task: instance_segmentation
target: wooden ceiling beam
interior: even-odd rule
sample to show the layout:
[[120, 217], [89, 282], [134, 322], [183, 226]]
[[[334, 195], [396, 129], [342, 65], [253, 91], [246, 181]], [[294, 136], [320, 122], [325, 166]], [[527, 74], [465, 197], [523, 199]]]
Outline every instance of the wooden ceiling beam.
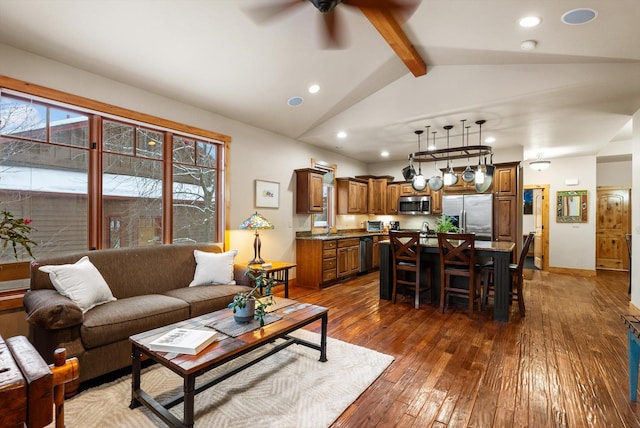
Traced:
[[388, 10], [380, 8], [379, 9], [360, 7], [360, 9], [365, 16], [372, 24], [413, 74], [416, 78], [426, 74], [427, 70], [426, 64], [408, 38], [391, 12]]

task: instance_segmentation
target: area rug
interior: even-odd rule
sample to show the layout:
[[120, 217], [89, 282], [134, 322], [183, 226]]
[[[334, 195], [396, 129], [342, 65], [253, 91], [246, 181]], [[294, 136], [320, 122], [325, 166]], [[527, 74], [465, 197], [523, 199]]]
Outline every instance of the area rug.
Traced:
[[[293, 345], [269, 357], [240, 373], [197, 395], [195, 401], [195, 427], [240, 427], [319, 428], [328, 426], [377, 379], [393, 360], [391, 356], [334, 339], [327, 338], [327, 363], [319, 362], [319, 351], [298, 345]], [[164, 423], [144, 408], [129, 409], [131, 389], [131, 376], [126, 376], [113, 382], [83, 392], [65, 402], [65, 422], [67, 427], [162, 427]], [[168, 370], [155, 364], [142, 372], [142, 388], [155, 397], [171, 397], [181, 390], [182, 382], [180, 378]], [[197, 386], [203, 379], [207, 379], [242, 363], [242, 358], [218, 368], [198, 378]], [[298, 330], [292, 335], [318, 344], [321, 335], [303, 330]], [[182, 404], [171, 409], [173, 414], [182, 419]]]

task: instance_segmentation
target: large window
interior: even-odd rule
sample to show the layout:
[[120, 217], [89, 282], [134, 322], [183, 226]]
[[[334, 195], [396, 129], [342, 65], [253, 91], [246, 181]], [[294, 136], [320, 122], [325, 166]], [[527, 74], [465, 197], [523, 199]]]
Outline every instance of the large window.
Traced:
[[[175, 242], [217, 242], [222, 240], [219, 193], [222, 174], [220, 163], [224, 142], [196, 137], [171, 129], [87, 110], [81, 106], [62, 105], [54, 100], [33, 99], [27, 95], [3, 92], [0, 97], [0, 209], [9, 211], [15, 218], [31, 218], [33, 230], [30, 237], [38, 244], [32, 249], [36, 259], [91, 248], [133, 247]], [[4, 247], [0, 246], [0, 263], [16, 262], [11, 245]], [[32, 258], [18, 245], [18, 261], [27, 261]], [[8, 286], [0, 282], [0, 291]]]

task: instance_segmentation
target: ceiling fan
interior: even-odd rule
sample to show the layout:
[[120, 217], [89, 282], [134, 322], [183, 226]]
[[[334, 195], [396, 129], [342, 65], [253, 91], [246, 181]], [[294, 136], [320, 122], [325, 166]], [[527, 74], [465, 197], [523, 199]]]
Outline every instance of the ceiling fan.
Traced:
[[311, 3], [322, 13], [325, 41], [325, 46], [329, 48], [338, 48], [344, 45], [342, 34], [344, 25], [340, 23], [336, 10], [339, 5], [359, 8], [365, 16], [378, 31], [414, 75], [416, 77], [426, 74], [426, 65], [400, 26], [396, 17], [400, 15], [408, 15], [413, 12], [421, 0], [289, 0], [283, 3], [254, 8], [251, 14], [256, 22], [264, 22], [276, 17], [282, 13], [307, 2]]

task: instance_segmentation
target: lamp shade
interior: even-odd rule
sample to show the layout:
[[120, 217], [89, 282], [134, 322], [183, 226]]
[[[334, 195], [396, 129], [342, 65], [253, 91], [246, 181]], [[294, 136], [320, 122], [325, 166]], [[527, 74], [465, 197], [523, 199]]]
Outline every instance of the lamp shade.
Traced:
[[239, 227], [239, 229], [258, 230], [274, 229], [274, 225], [265, 218], [261, 216], [257, 211], [256, 213], [251, 215], [249, 218], [245, 219]]

